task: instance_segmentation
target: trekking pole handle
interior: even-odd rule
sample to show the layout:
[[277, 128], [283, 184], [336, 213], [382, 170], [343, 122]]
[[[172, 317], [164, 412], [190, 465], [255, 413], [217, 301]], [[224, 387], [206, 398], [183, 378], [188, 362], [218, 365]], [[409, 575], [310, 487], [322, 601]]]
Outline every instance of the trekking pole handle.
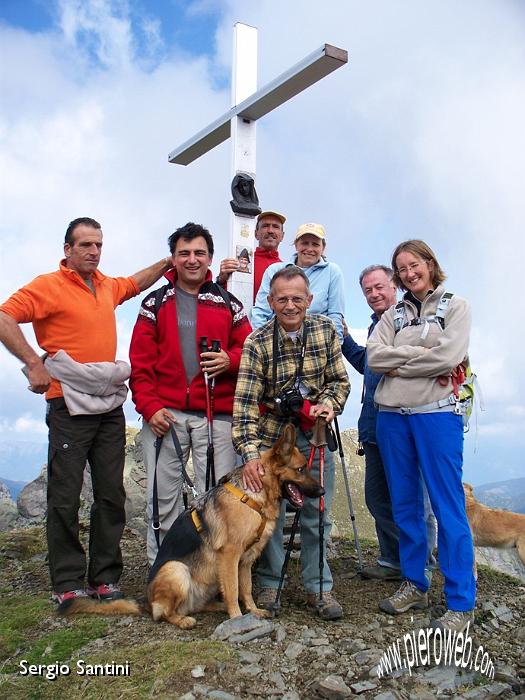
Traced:
[[212, 340], [212, 344], [211, 349], [212, 352], [220, 352], [221, 349], [220, 340], [214, 339], [216, 340]]
[[207, 336], [201, 336], [200, 338], [199, 345], [201, 353], [208, 352], [208, 340]]

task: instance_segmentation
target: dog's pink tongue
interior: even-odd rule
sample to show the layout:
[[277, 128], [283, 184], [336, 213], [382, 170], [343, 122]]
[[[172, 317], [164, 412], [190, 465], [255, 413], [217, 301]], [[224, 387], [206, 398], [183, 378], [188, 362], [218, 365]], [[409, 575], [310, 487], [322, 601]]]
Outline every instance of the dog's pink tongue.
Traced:
[[293, 484], [289, 483], [287, 486], [287, 490], [289, 494], [291, 502], [297, 507], [302, 507], [304, 501], [304, 497], [301, 491]]

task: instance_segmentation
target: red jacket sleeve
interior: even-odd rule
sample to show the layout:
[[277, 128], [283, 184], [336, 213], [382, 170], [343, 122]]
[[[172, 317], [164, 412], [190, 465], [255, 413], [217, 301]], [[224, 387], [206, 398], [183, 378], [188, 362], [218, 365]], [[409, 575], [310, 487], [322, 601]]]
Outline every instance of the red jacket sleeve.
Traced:
[[129, 355], [132, 369], [129, 383], [132, 393], [132, 398], [138, 413], [142, 415], [145, 421], [149, 421], [156, 412], [164, 407], [156, 391], [157, 382], [155, 372], [159, 347], [157, 336], [157, 329], [153, 312], [149, 310], [146, 304], [152, 295], [148, 295], [142, 303], [138, 318], [135, 324], [132, 336]]

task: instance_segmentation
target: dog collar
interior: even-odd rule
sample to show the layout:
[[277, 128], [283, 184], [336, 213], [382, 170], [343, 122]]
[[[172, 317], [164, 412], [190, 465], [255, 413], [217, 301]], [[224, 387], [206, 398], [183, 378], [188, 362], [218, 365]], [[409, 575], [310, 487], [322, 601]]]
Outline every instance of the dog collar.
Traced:
[[255, 542], [259, 540], [264, 530], [267, 519], [262, 513], [262, 509], [259, 503], [257, 502], [240, 489], [229, 482], [222, 485], [235, 496], [239, 498], [241, 502], [247, 505], [254, 510], [260, 515], [262, 520], [256, 535]]

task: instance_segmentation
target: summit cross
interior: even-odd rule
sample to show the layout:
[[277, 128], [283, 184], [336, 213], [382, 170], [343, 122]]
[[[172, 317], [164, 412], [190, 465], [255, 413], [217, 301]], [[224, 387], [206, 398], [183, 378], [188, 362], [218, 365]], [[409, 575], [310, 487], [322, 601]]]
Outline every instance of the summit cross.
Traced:
[[[232, 136], [232, 179], [242, 173], [256, 181], [256, 121], [346, 63], [348, 59], [347, 51], [328, 44], [322, 46], [257, 91], [257, 29], [238, 22], [234, 27], [232, 79], [232, 109], [168, 154], [169, 162], [186, 166]], [[231, 210], [230, 245], [231, 257], [239, 258], [248, 254], [249, 264], [243, 265], [243, 269], [233, 273], [229, 286], [232, 293], [240, 299], [247, 311], [251, 310], [253, 299], [253, 278], [255, 213], [237, 213]]]

